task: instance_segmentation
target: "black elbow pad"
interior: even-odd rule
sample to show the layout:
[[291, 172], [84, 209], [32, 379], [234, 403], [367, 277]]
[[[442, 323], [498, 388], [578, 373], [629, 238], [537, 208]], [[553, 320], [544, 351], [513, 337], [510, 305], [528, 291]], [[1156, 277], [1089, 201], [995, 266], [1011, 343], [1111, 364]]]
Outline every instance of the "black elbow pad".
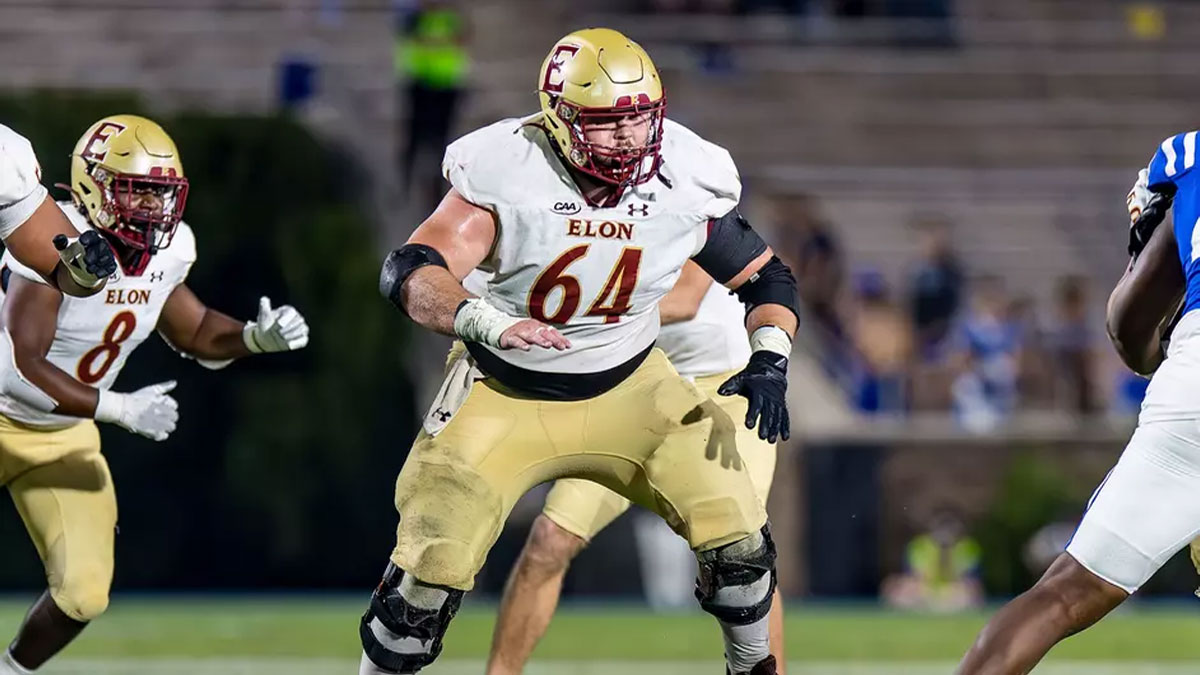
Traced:
[[766, 304], [778, 304], [786, 307], [799, 317], [797, 285], [795, 279], [790, 270], [777, 256], [773, 256], [768, 262], [746, 282], [734, 291], [746, 307], [747, 314], [758, 306]]
[[434, 265], [449, 269], [443, 256], [435, 248], [422, 244], [414, 244], [410, 243], [392, 251], [385, 260], [381, 272], [379, 286], [381, 294], [399, 309], [404, 310], [400, 300], [400, 290], [405, 280], [419, 268], [429, 265]]

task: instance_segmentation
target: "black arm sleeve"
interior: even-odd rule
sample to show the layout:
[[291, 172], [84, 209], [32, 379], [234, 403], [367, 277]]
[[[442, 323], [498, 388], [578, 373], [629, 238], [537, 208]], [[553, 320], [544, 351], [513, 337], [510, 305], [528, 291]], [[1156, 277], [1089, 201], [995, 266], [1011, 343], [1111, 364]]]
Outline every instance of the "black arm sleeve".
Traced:
[[797, 284], [789, 268], [775, 255], [744, 284], [734, 291], [746, 307], [747, 314], [756, 307], [766, 304], [776, 304], [783, 305], [799, 318]]
[[406, 244], [388, 254], [381, 270], [380, 283], [380, 292], [395, 306], [407, 314], [401, 302], [400, 291], [405, 280], [416, 270], [427, 265], [434, 265], [449, 269], [443, 256], [435, 248], [422, 244]]
[[707, 241], [700, 251], [691, 258], [718, 283], [726, 283], [767, 250], [767, 245], [736, 208], [725, 215], [709, 222]]
[[[723, 217], [710, 221], [707, 242], [692, 259], [719, 283], [725, 284], [740, 273], [767, 250], [767, 245], [735, 208]], [[747, 314], [760, 304], [781, 304], [798, 316], [797, 293], [796, 282], [789, 268], [775, 255], [748, 280], [734, 291], [746, 307]]]

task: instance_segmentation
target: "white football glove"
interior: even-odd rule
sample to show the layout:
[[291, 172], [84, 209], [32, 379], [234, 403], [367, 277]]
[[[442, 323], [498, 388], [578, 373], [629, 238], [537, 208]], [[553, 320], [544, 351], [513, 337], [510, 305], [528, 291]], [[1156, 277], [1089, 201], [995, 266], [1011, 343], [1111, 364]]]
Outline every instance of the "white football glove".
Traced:
[[1155, 229], [1165, 218], [1167, 211], [1171, 206], [1174, 191], [1168, 187], [1158, 191], [1150, 189], [1148, 182], [1148, 169], [1143, 169], [1138, 172], [1138, 177], [1127, 196], [1127, 208], [1130, 218], [1128, 253], [1133, 257], [1139, 255], [1148, 242]]
[[117, 424], [132, 432], [156, 441], [164, 441], [175, 429], [179, 417], [177, 400], [167, 394], [177, 386], [174, 380], [145, 387], [134, 392], [126, 394], [100, 390], [94, 418], [98, 421]]
[[1148, 183], [1148, 169], [1143, 168], [1139, 171], [1137, 179], [1127, 196], [1127, 208], [1130, 218], [1131, 227], [1137, 221], [1156, 193], [1149, 190]]
[[243, 331], [243, 339], [246, 346], [252, 353], [265, 353], [297, 350], [307, 346], [309, 338], [309, 329], [304, 317], [289, 304], [272, 310], [268, 297], [261, 297], [257, 320], [246, 322]]

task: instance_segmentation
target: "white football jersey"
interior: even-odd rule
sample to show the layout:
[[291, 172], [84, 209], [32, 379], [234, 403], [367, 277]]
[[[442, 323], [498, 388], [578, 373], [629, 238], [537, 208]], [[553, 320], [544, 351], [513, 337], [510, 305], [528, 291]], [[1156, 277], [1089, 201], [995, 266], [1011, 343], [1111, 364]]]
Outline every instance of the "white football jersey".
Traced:
[[[656, 343], [666, 354], [678, 372], [685, 377], [696, 378], [724, 373], [744, 367], [751, 353], [749, 342], [744, 323], [745, 313], [744, 305], [723, 285], [713, 282], [704, 296], [693, 319], [662, 326]], [[464, 286], [470, 293], [486, 298], [490, 274], [475, 269], [463, 281]]]
[[703, 298], [694, 319], [662, 326], [657, 345], [662, 348], [678, 372], [684, 376], [694, 378], [719, 374], [744, 367], [750, 356], [751, 350], [745, 326], [745, 307], [729, 290], [714, 281]]
[[[161, 311], [168, 297], [178, 285], [184, 282], [196, 257], [195, 235], [187, 224], [181, 222], [169, 246], [155, 254], [141, 277], [126, 276], [119, 267], [102, 291], [90, 297], [81, 298], [64, 295], [59, 310], [55, 336], [46, 358], [50, 362], [82, 383], [101, 389], [111, 387], [129, 356], [156, 328]], [[40, 412], [12, 398], [0, 395], [0, 413], [21, 423], [41, 428], [62, 428], [78, 422], [78, 418]], [[7, 251], [0, 260], [0, 272], [6, 289], [12, 275], [38, 283], [46, 283], [39, 274], [18, 262]], [[68, 201], [59, 205], [80, 233], [90, 228], [85, 217]], [[12, 368], [13, 363], [0, 363], [0, 368]]]
[[5, 239], [29, 218], [45, 199], [47, 192], [40, 182], [40, 168], [30, 142], [8, 127], [0, 124], [0, 239]]
[[673, 287], [685, 262], [705, 244], [709, 220], [725, 215], [738, 204], [741, 188], [738, 173], [728, 152], [669, 120], [664, 123], [661, 176], [626, 192], [612, 208], [592, 207], [585, 201], [543, 130], [520, 119], [507, 119], [476, 131], [449, 145], [443, 164], [444, 175], [465, 199], [496, 214], [499, 228], [492, 252], [479, 268], [490, 274], [485, 297], [500, 310], [512, 316], [535, 318], [556, 326], [572, 343], [570, 350], [498, 350], [487, 347], [497, 358], [523, 369], [548, 373], [597, 373], [626, 363], [653, 344], [659, 332], [658, 301]]

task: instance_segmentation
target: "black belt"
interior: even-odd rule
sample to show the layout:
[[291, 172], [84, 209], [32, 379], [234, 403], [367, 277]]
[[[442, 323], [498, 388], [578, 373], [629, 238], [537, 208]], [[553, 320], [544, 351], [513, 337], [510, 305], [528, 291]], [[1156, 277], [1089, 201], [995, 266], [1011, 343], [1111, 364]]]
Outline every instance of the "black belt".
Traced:
[[653, 343], [629, 360], [606, 370], [588, 373], [559, 373], [535, 371], [511, 364], [478, 343], [466, 342], [466, 347], [484, 373], [500, 382], [504, 386], [535, 399], [572, 401], [592, 398], [610, 390], [622, 382], [638, 368], [654, 347]]

